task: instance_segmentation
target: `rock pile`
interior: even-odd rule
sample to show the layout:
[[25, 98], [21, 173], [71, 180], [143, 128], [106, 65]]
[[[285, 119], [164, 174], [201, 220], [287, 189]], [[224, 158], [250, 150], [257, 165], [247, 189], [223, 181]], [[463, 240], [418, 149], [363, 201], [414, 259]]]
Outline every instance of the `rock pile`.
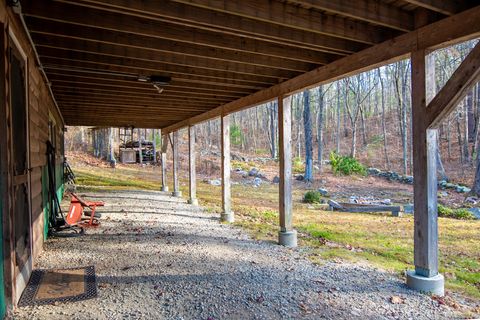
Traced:
[[[390, 181], [395, 181], [403, 183], [412, 185], [414, 181], [414, 177], [410, 175], [402, 175], [397, 173], [393, 171], [383, 171], [379, 169], [375, 168], [368, 168], [367, 171], [368, 175], [382, 177]], [[459, 193], [468, 193], [472, 190], [465, 186], [460, 185], [448, 182], [444, 180], [438, 182], [439, 189], [450, 189], [454, 190]]]

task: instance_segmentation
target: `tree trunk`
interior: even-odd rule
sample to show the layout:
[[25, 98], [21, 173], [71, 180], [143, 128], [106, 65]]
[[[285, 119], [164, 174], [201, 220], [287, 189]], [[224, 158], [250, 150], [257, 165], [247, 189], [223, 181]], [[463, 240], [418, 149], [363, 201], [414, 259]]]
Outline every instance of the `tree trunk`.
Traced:
[[303, 114], [304, 126], [305, 148], [305, 169], [304, 180], [308, 182], [313, 181], [313, 151], [312, 126], [310, 104], [310, 93], [308, 89], [303, 92], [304, 100], [304, 110]]
[[355, 158], [356, 154], [356, 148], [357, 130], [357, 121], [353, 121], [352, 124], [352, 142], [350, 156], [353, 158]]
[[385, 164], [387, 169], [389, 170], [391, 169], [387, 145], [387, 133], [386, 129], [385, 112], [385, 101], [384, 84], [383, 79], [380, 72], [380, 70], [378, 67], [377, 71], [381, 87], [381, 98], [382, 122], [383, 142], [384, 150]]
[[340, 83], [341, 82], [337, 81], [336, 86], [336, 93], [337, 97], [336, 102], [337, 113], [336, 134], [336, 153], [339, 154], [340, 152], [340, 138], [341, 116], [340, 91]]
[[480, 157], [477, 156], [476, 167], [475, 177], [473, 186], [472, 187], [472, 192], [475, 196], [480, 197]]
[[469, 142], [469, 136], [470, 134], [468, 117], [469, 119], [469, 113], [468, 100], [469, 102], [468, 95], [466, 101], [465, 99], [464, 110], [464, 127], [463, 144], [463, 148], [464, 158], [466, 163], [470, 163]]
[[276, 105], [273, 101], [269, 106], [270, 129], [270, 150], [272, 159], [275, 159], [277, 155], [276, 142], [276, 116], [275, 118], [276, 112]]
[[360, 109], [361, 131], [362, 129], [362, 144], [364, 147], [367, 146], [367, 142], [366, 127], [365, 120], [364, 107], [360, 105], [359, 107]]
[[319, 86], [318, 89], [318, 121], [317, 125], [318, 147], [318, 161], [319, 171], [322, 172], [323, 168], [323, 140], [324, 108], [324, 95], [323, 86]]
[[460, 119], [461, 115], [459, 110], [457, 113], [456, 122], [457, 134], [457, 138], [459, 149], [460, 159], [460, 163], [463, 164], [464, 162], [464, 156], [462, 144], [462, 139], [461, 124]]

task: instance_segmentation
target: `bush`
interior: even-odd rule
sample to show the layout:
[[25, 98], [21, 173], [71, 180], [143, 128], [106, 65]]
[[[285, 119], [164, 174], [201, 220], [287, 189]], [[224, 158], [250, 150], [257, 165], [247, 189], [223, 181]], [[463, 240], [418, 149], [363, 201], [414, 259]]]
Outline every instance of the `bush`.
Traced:
[[303, 199], [305, 203], [321, 203], [322, 199], [322, 196], [320, 192], [316, 191], [309, 191], [307, 192], [306, 192]]
[[300, 157], [295, 157], [293, 160], [293, 168], [292, 166], [293, 173], [304, 173], [305, 171], [305, 166], [303, 162]]
[[463, 208], [459, 208], [459, 209], [454, 210], [454, 218], [464, 220], [473, 220], [477, 218], [467, 209]]
[[239, 126], [237, 125], [231, 125], [230, 128], [230, 140], [233, 145], [240, 145], [244, 141], [244, 137], [242, 132]]
[[366, 175], [366, 168], [354, 158], [349, 156], [341, 156], [334, 152], [330, 152], [330, 162], [332, 169], [334, 173], [340, 173], [345, 175], [358, 174], [362, 175]]
[[438, 214], [439, 217], [443, 217], [456, 219], [467, 220], [473, 220], [476, 218], [475, 217], [471, 212], [464, 208], [454, 209], [438, 204], [437, 208]]

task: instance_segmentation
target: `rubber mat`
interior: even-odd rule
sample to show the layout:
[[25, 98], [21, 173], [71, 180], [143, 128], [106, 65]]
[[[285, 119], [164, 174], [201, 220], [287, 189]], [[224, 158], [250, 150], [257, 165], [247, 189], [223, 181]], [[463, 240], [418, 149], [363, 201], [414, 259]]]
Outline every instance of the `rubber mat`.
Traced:
[[85, 300], [93, 298], [97, 296], [97, 291], [95, 271], [94, 266], [86, 266], [88, 267], [64, 269], [40, 270], [34, 270], [30, 278], [29, 283], [22, 294], [18, 306], [46, 305], [62, 302], [72, 302]]

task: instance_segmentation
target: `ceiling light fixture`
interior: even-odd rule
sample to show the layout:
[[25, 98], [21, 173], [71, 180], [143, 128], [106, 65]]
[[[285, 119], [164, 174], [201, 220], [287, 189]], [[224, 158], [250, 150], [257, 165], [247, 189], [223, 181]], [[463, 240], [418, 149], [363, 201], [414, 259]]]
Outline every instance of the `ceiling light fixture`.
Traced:
[[161, 93], [165, 90], [164, 89], [163, 87], [168, 85], [171, 81], [171, 77], [155, 75], [147, 76], [143, 75], [139, 75], [137, 79], [140, 82], [148, 82], [152, 83], [153, 87], [159, 92], [157, 93]]

